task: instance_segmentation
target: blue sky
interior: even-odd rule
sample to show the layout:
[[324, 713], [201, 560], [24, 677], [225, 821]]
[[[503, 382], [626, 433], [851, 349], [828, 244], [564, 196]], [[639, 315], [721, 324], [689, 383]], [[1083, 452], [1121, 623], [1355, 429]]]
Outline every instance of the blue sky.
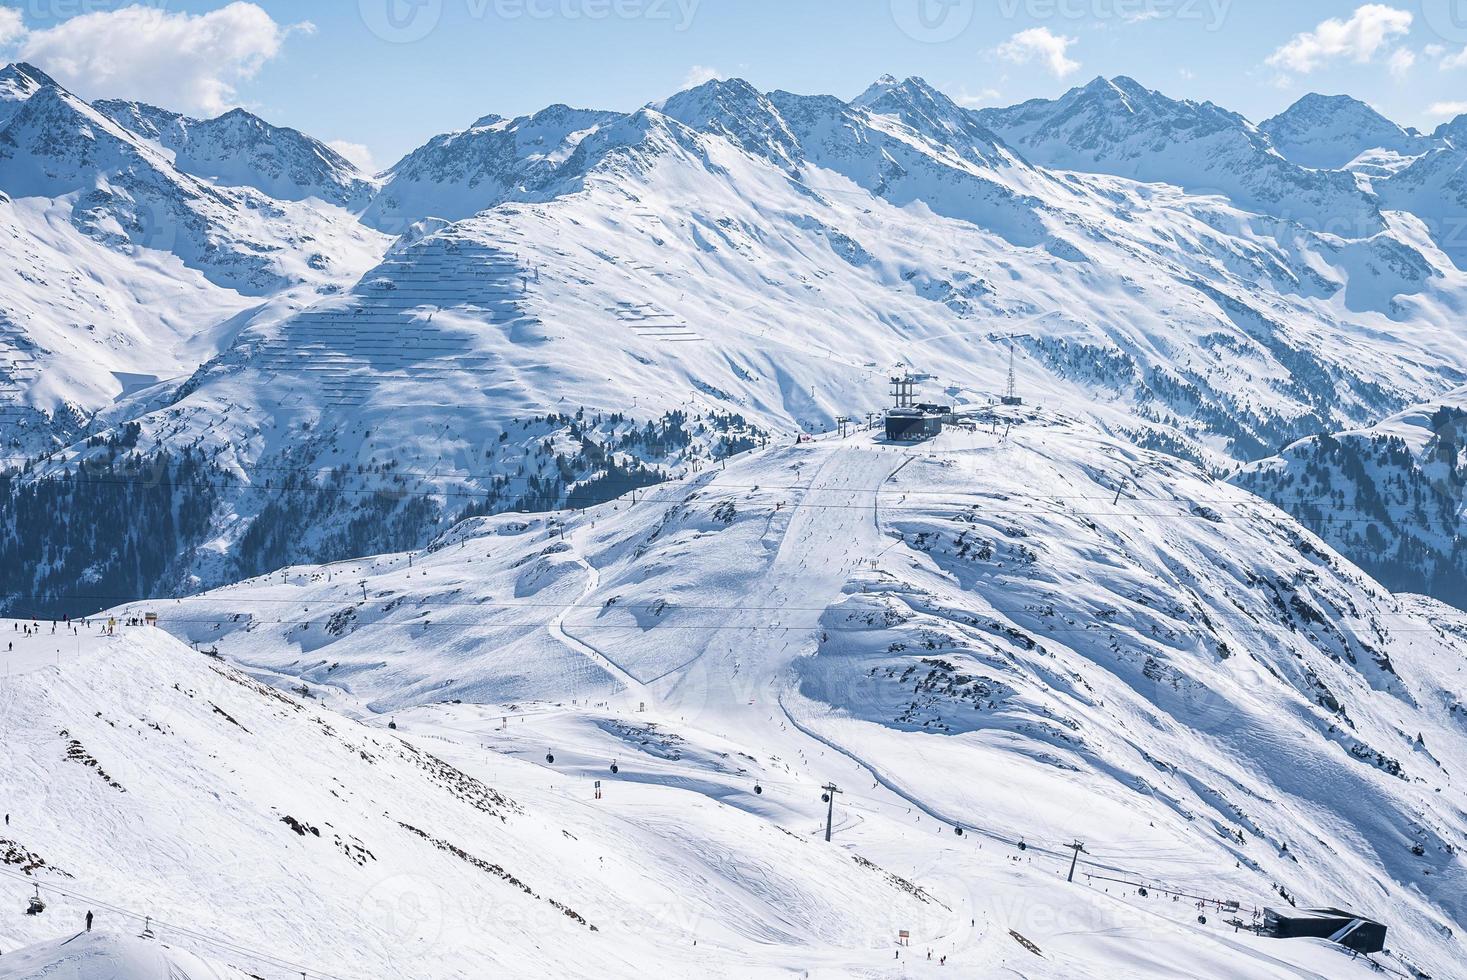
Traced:
[[141, 6], [97, 0], [0, 0], [0, 57], [29, 58], [87, 97], [134, 97], [201, 114], [239, 103], [275, 121], [351, 147], [385, 166], [434, 133], [456, 129], [489, 112], [514, 115], [555, 103], [629, 110], [710, 75], [742, 76], [761, 88], [853, 96], [882, 73], [918, 74], [968, 104], [1003, 104], [1058, 94], [1097, 75], [1128, 74], [1175, 97], [1208, 99], [1261, 121], [1308, 91], [1354, 94], [1403, 124], [1428, 128], [1467, 108], [1467, 0], [1402, 0], [1368, 4], [1299, 0], [303, 0], [148, 0]]

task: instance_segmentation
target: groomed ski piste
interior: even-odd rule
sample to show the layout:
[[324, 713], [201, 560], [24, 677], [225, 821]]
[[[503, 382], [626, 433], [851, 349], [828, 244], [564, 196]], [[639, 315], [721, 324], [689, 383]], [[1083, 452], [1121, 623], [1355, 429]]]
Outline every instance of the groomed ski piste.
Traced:
[[[755, 451], [693, 476], [578, 513], [489, 517], [459, 524], [422, 552], [285, 570], [195, 597], [134, 605], [75, 628], [15, 635], [1, 708], [0, 787], [12, 815], [0, 899], [0, 978], [74, 967], [81, 977], [124, 976], [123, 957], [205, 957], [220, 976], [405, 977], [708, 975], [714, 976], [1267, 977], [1461, 976], [1464, 802], [1455, 772], [1466, 758], [1459, 695], [1467, 638], [1461, 615], [1427, 599], [1391, 596], [1276, 509], [1173, 458], [1134, 449], [1071, 417], [1020, 409], [911, 447], [859, 433]], [[1369, 962], [1322, 940], [1270, 940], [1249, 931], [1255, 909], [1343, 906], [1389, 924], [1389, 951]], [[63, 946], [90, 907], [103, 933]], [[39, 917], [19, 914], [36, 884], [49, 906]], [[836, 785], [832, 841], [824, 841], [829, 785]]]

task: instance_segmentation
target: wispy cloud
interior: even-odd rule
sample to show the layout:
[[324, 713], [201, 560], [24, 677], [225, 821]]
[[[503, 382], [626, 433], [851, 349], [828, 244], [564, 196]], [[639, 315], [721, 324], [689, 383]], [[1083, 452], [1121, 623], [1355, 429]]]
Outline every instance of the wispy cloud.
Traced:
[[1273, 53], [1267, 60], [1269, 66], [1306, 75], [1332, 61], [1346, 59], [1359, 63], [1370, 63], [1394, 38], [1409, 33], [1414, 18], [1411, 12], [1380, 4], [1367, 4], [1356, 9], [1348, 19], [1333, 18], [1322, 22], [1312, 31], [1299, 34]]
[[957, 103], [967, 108], [979, 108], [994, 105], [998, 102], [1001, 94], [996, 88], [986, 88], [975, 92], [970, 92], [963, 88], [955, 98]]
[[1055, 34], [1045, 27], [1026, 29], [1014, 35], [996, 49], [998, 56], [1017, 65], [1038, 62], [1057, 78], [1063, 78], [1075, 72], [1081, 67], [1080, 63], [1068, 57], [1068, 49], [1076, 43], [1078, 39]]
[[6, 7], [0, 7], [0, 46], [8, 46], [23, 37], [26, 31], [21, 12], [17, 9]]
[[377, 172], [377, 165], [369, 148], [362, 144], [341, 140], [332, 140], [327, 142], [328, 146], [364, 173], [373, 174]]
[[694, 65], [689, 70], [682, 83], [682, 89], [692, 88], [712, 81], [725, 78], [725, 74], [713, 67], [702, 65]]
[[1391, 74], [1398, 79], [1404, 79], [1414, 65], [1418, 56], [1409, 48], [1401, 47], [1392, 52], [1387, 63]]
[[1442, 50], [1443, 56], [1439, 62], [1439, 68], [1443, 70], [1452, 70], [1467, 67], [1467, 48], [1464, 49], [1454, 54], [1447, 54]]
[[1428, 110], [1428, 117], [1441, 119], [1453, 119], [1460, 115], [1467, 114], [1467, 101], [1445, 101], [1432, 104]]
[[293, 33], [314, 33], [314, 27], [308, 22], [284, 26], [253, 2], [235, 2], [206, 13], [173, 12], [136, 4], [114, 10], [86, 13], [25, 36], [20, 53], [69, 86], [90, 95], [109, 95], [140, 99], [191, 112], [219, 113], [237, 104], [236, 85], [255, 76], [263, 65], [278, 55], [286, 38]]

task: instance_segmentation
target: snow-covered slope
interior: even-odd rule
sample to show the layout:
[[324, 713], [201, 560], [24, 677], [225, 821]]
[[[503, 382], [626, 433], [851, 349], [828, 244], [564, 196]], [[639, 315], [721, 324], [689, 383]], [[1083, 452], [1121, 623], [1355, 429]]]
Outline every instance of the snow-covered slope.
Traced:
[[1411, 212], [1421, 217], [1441, 249], [1461, 268], [1467, 268], [1467, 248], [1462, 239], [1462, 215], [1467, 207], [1467, 178], [1462, 171], [1467, 164], [1467, 115], [1438, 129], [1434, 137], [1437, 147], [1428, 151], [1386, 180], [1376, 182], [1384, 206]]
[[240, 108], [204, 121], [142, 103], [103, 99], [92, 106], [124, 128], [153, 141], [172, 153], [175, 168], [222, 186], [250, 186], [278, 200], [301, 200], [313, 197], [354, 211], [364, 208], [375, 189], [368, 176], [323, 143], [296, 130], [275, 126]]
[[980, 110], [977, 118], [1034, 162], [1053, 168], [1113, 174], [1143, 181], [1172, 183], [1196, 195], [1222, 194], [1242, 208], [1289, 219], [1310, 228], [1354, 238], [1372, 235], [1385, 227], [1376, 204], [1349, 173], [1311, 171], [1279, 156], [1265, 134], [1244, 118], [1211, 103], [1173, 100], [1124, 76], [1113, 79], [1099, 78], [1054, 100], [1034, 100], [1009, 108]]
[[1418, 156], [1430, 147], [1430, 139], [1413, 129], [1407, 129], [1389, 120], [1367, 104], [1348, 96], [1328, 96], [1312, 93], [1303, 97], [1283, 112], [1259, 124], [1259, 129], [1285, 158], [1304, 167], [1335, 170], [1348, 168], [1369, 151], [1386, 151], [1402, 158]]
[[[18, 634], [5, 622], [11, 675], [0, 695], [0, 784], [11, 823], [0, 831], [0, 898], [17, 910], [38, 882], [49, 907], [39, 917], [8, 913], [0, 925], [0, 976], [35, 976], [28, 965], [49, 962], [65, 976], [174, 976], [137, 971], [165, 959], [195, 975], [186, 955], [116, 938], [151, 926], [158, 942], [188, 950], [253, 976], [480, 978], [484, 976], [641, 976], [652, 970], [732, 976], [771, 975], [801, 962], [870, 963], [901, 921], [955, 933], [957, 913], [843, 848], [828, 847], [804, 831], [789, 834], [758, 812], [692, 786], [627, 786], [598, 804], [587, 779], [525, 759], [356, 723], [306, 699], [280, 693], [145, 626], [118, 626], [118, 636], [99, 635], [96, 621], [73, 632]], [[59, 948], [54, 937], [77, 933], [89, 908], [105, 932]], [[468, 757], [470, 769], [438, 758], [440, 750]], [[98, 958], [120, 972], [88, 972]], [[17, 942], [44, 945], [12, 955]]]
[[[248, 320], [279, 318], [317, 294], [353, 281], [381, 255], [387, 241], [337, 207], [314, 201], [278, 201], [252, 189], [219, 186], [178, 168], [172, 152], [114, 122], [28, 65], [12, 65], [0, 71], [0, 328], [0, 436], [7, 461], [44, 452], [78, 439], [96, 414], [133, 390], [189, 374]], [[244, 150], [210, 129], [213, 148], [246, 165]], [[249, 167], [262, 166], [272, 157], [264, 149], [250, 157]]]
[[1279, 456], [1247, 465], [1233, 481], [1281, 506], [1396, 591], [1426, 593], [1467, 608], [1467, 392], [1463, 388], [1438, 401], [1416, 407], [1364, 429], [1313, 437], [1287, 447]]
[[[1073, 421], [1041, 413], [1004, 417], [915, 449], [882, 445], [862, 435], [752, 453], [722, 469], [576, 514], [485, 519], [457, 527], [423, 552], [283, 571], [198, 597], [129, 607], [159, 612], [163, 628], [346, 709], [395, 720], [401, 733], [434, 733], [468, 758], [484, 743], [605, 786], [612, 800], [645, 783], [673, 783], [742, 808], [801, 834], [823, 813], [816, 789], [826, 779], [840, 784], [838, 840], [928, 891], [973, 931], [914, 930], [914, 943], [951, 955], [966, 975], [1001, 975], [1011, 927], [1045, 951], [1021, 970], [1035, 976], [1348, 976], [1359, 967], [1328, 947], [1253, 939], [1173, 893], [1256, 905], [1341, 904], [1389, 922], [1394, 968], [1451, 977], [1461, 957], [1463, 791], [1453, 776], [1467, 758], [1459, 680], [1467, 657], [1467, 636], [1442, 607], [1397, 600], [1270, 505], [1160, 454], [1140, 452]], [[1064, 884], [1073, 838], [1086, 842], [1076, 886]]]
[[187, 950], [139, 936], [98, 930], [61, 939], [40, 942], [17, 950], [6, 950], [6, 955], [0, 958], [0, 977], [4, 980], [33, 980], [40, 977], [64, 977], [70, 980], [182, 980], [249, 980], [251, 974], [204, 959]]

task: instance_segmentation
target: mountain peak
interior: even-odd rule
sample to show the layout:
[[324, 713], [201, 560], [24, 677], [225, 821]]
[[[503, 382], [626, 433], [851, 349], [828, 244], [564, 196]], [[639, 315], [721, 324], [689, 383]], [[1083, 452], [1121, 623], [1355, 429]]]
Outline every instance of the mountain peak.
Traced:
[[4, 127], [26, 101], [40, 91], [47, 90], [59, 91], [60, 87], [47, 75], [31, 65], [22, 62], [6, 65], [0, 72], [0, 128]]
[[48, 86], [59, 87], [57, 83], [48, 75], [33, 65], [25, 62], [17, 62], [6, 65], [0, 72], [0, 86], [23, 81], [33, 88]]
[[946, 98], [921, 77], [911, 76], [902, 81], [890, 74], [884, 74], [852, 101], [851, 105], [867, 108], [894, 94], [900, 94], [908, 96], [922, 95]]
[[665, 112], [666, 106], [676, 101], [686, 103], [702, 98], [726, 102], [730, 101], [754, 103], [764, 99], [763, 94], [743, 78], [713, 78], [685, 89], [664, 100], [652, 104], [652, 108]]
[[1317, 169], [1343, 169], [1366, 151], [1380, 149], [1404, 156], [1414, 156], [1428, 149], [1420, 134], [1403, 128], [1366, 103], [1347, 95], [1328, 95], [1310, 92], [1281, 113], [1263, 122], [1258, 129], [1269, 137], [1279, 153], [1296, 164]]

